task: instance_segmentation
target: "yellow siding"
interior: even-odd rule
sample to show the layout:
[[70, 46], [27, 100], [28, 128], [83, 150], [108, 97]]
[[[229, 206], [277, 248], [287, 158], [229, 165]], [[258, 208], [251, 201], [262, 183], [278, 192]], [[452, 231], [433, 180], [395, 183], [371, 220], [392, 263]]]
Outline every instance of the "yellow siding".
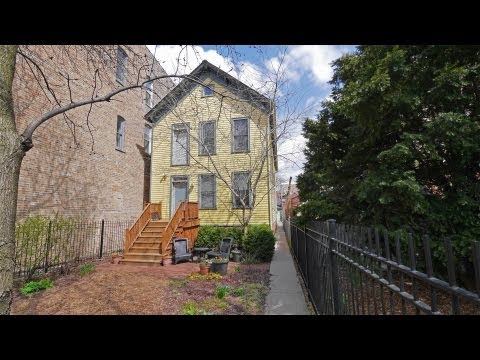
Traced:
[[[216, 167], [226, 181], [231, 185], [231, 172], [254, 170], [253, 180], [260, 171], [258, 167], [261, 157], [261, 153], [268, 147], [269, 159], [264, 164], [259, 183], [256, 188], [257, 198], [254, 212], [250, 224], [266, 223], [271, 225], [275, 218], [276, 206], [272, 207], [275, 196], [272, 150], [270, 141], [265, 145], [268, 134], [268, 115], [246, 101], [232, 100], [235, 96], [217, 83], [208, 78], [204, 84], [214, 83], [215, 90], [227, 96], [222, 99], [217, 95], [203, 98], [202, 86], [197, 86], [176, 105], [175, 109], [162, 117], [155, 125], [153, 131], [151, 187], [151, 202], [162, 201], [162, 213], [166, 219], [170, 216], [170, 196], [171, 176], [178, 175], [189, 175], [189, 201], [198, 201], [198, 174], [209, 174], [205, 167], [212, 170]], [[202, 225], [209, 224], [239, 224], [238, 217], [242, 214], [242, 209], [232, 209], [232, 198], [231, 191], [218, 177], [216, 183], [217, 210], [200, 210], [199, 216]], [[190, 129], [190, 166], [171, 166], [171, 130], [172, 124], [189, 123]], [[245, 117], [249, 119], [250, 137], [250, 152], [232, 154], [232, 148], [231, 119]], [[216, 154], [211, 157], [198, 155], [199, 121], [216, 120]]]

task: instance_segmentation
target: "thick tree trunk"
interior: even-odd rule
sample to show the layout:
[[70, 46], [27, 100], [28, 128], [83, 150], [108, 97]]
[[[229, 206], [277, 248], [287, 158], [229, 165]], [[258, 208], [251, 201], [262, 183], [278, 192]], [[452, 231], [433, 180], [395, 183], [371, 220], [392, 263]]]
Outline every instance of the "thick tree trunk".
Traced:
[[16, 46], [10, 46], [0, 45], [0, 314], [9, 314], [12, 300], [12, 294], [15, 248], [15, 228], [18, 182], [21, 163], [25, 153], [22, 147], [22, 141], [16, 130], [15, 118], [13, 109], [12, 84], [15, 70]]

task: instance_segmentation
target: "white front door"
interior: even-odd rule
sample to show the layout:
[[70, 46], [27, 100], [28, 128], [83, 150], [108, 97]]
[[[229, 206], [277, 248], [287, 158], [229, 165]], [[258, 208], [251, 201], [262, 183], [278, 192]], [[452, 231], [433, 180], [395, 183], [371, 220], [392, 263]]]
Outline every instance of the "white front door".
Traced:
[[172, 217], [175, 211], [178, 206], [179, 202], [188, 200], [188, 176], [172, 176], [171, 185], [171, 195], [170, 214], [170, 218]]

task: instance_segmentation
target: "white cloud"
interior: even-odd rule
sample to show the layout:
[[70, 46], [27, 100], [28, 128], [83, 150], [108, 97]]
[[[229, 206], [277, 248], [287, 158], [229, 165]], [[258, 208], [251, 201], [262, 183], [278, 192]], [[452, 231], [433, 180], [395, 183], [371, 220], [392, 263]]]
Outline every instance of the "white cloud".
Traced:
[[305, 150], [306, 140], [301, 133], [280, 143], [278, 147], [278, 155], [279, 175], [288, 179], [291, 175], [295, 181], [297, 175], [299, 175], [303, 170], [303, 165], [305, 161], [304, 148]]

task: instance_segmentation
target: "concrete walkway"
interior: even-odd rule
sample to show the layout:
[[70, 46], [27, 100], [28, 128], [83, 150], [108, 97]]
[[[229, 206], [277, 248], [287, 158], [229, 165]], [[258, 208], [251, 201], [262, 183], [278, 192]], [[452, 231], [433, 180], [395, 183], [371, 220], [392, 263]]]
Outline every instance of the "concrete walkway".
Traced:
[[298, 276], [288, 246], [282, 224], [279, 223], [276, 234], [277, 239], [275, 252], [270, 267], [270, 290], [266, 300], [266, 315], [307, 315], [308, 313], [304, 294], [300, 285], [299, 281], [301, 281]]

